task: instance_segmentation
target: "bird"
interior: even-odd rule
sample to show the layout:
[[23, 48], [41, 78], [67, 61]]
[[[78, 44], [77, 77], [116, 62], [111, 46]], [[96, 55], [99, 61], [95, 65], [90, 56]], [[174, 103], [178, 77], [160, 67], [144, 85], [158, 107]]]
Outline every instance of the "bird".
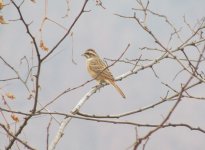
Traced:
[[123, 98], [126, 98], [125, 94], [122, 91], [119, 87], [115, 82], [115, 80], [107, 65], [100, 57], [95, 50], [91, 49], [87, 49], [82, 55], [83, 56], [86, 58], [86, 64], [87, 70], [91, 77], [95, 79], [99, 84], [105, 83], [110, 84], [116, 89]]

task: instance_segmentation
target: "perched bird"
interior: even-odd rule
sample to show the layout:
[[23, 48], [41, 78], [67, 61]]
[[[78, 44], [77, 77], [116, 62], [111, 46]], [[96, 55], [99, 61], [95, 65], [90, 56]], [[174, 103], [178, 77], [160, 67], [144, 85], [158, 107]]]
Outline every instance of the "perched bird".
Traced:
[[115, 82], [115, 80], [112, 74], [108, 68], [108, 66], [106, 64], [93, 49], [87, 49], [83, 55], [86, 59], [86, 64], [88, 72], [91, 76], [93, 78], [100, 84], [104, 82], [110, 84], [114, 86], [116, 90], [120, 93], [123, 98], [125, 98], [125, 96], [121, 89], [118, 86]]

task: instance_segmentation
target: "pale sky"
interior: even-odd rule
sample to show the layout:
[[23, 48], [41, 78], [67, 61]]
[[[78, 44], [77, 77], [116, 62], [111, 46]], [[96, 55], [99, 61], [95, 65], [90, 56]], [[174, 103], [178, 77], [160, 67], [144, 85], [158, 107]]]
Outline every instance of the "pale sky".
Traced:
[[[115, 13], [127, 16], [133, 16], [133, 9], [138, 6], [135, 0], [102, 0], [105, 10], [95, 5], [95, 0], [90, 0], [86, 8], [89, 12], [83, 14], [72, 30], [73, 34], [73, 43], [71, 36], [68, 36], [42, 66], [40, 81], [40, 94], [39, 101], [42, 105], [46, 104], [67, 88], [71, 88], [79, 85], [91, 79], [87, 72], [85, 65], [85, 58], [80, 56], [86, 49], [91, 48], [95, 49], [99, 54], [103, 58], [117, 59], [130, 42], [131, 46], [122, 58], [134, 59], [138, 58], [142, 54], [143, 59], [158, 58], [159, 54], [139, 50], [143, 47], [156, 47], [154, 40], [132, 20], [118, 17]], [[109, 115], [119, 114], [148, 106], [160, 100], [160, 97], [165, 96], [168, 89], [160, 83], [165, 82], [170, 84], [175, 88], [180, 89], [180, 84], [187, 80], [187, 75], [180, 74], [177, 79], [173, 81], [174, 76], [182, 68], [171, 60], [160, 63], [154, 68], [160, 78], [158, 80], [151, 69], [147, 69], [129, 77], [117, 83], [126, 95], [127, 99], [124, 101], [112, 86], [106, 86], [92, 96], [88, 102], [82, 107], [81, 111], [85, 113], [99, 115]], [[67, 127], [63, 137], [56, 147], [57, 150], [125, 150], [135, 142], [136, 132], [134, 126], [102, 123], [76, 119], [73, 119]], [[21, 21], [8, 21], [8, 25], [0, 25], [0, 55], [19, 71], [19, 73], [24, 79], [26, 76], [27, 66], [24, 59], [20, 65], [20, 60], [25, 56], [30, 60], [32, 56], [32, 48], [30, 40]], [[183, 15], [192, 26], [205, 16], [205, 7], [205, 0], [150, 0], [149, 9], [163, 15], [166, 15], [176, 28], [183, 28], [182, 36], [185, 40], [191, 33], [186, 28], [183, 19]], [[191, 131], [186, 128], [179, 127], [175, 128], [170, 128], [161, 129], [161, 130], [152, 135], [146, 146], [146, 150], [204, 150], [205, 144], [205, 135], [197, 131]], [[204, 118], [205, 106], [203, 102], [183, 101], [177, 108], [169, 121], [173, 123], [185, 123], [205, 129], [205, 122]], [[50, 117], [48, 116], [39, 116], [30, 120], [20, 137], [39, 150], [45, 149], [46, 135], [46, 130]], [[70, 10], [68, 18], [62, 19], [66, 12], [66, 0], [48, 2], [48, 17], [68, 28], [79, 11], [83, 3], [83, 0], [70, 0]], [[0, 86], [3, 87], [1, 94], [7, 91], [12, 91], [15, 95], [17, 99], [13, 102], [8, 102], [13, 110], [28, 112], [32, 107], [32, 101], [27, 100], [28, 93], [23, 85], [19, 81], [15, 80], [7, 83], [0, 81]], [[78, 102], [82, 96], [97, 84], [94, 80], [92, 82], [76, 90], [66, 94], [60, 98], [54, 103], [47, 108], [51, 111], [65, 113], [70, 111]], [[32, 22], [30, 28], [36, 39], [40, 38], [39, 28], [44, 14], [44, 0], [36, 0], [36, 4], [26, 0], [22, 7], [23, 14], [26, 19], [27, 23]], [[161, 121], [173, 104], [170, 102], [144, 112], [128, 117], [121, 118], [124, 121], [134, 121], [138, 123], [151, 124], [156, 124]], [[158, 37], [165, 44], [169, 41], [169, 36], [172, 31], [163, 20], [151, 15], [147, 18], [147, 25]], [[65, 34], [65, 31], [54, 23], [48, 22], [44, 26], [43, 37], [48, 48], [52, 48], [61, 37]], [[117, 63], [110, 68], [115, 77], [124, 74], [133, 68], [130, 64]], [[0, 11], [0, 14], [4, 16], [5, 20], [13, 20], [18, 19], [17, 10], [11, 4]], [[0, 60], [0, 66], [1, 70], [0, 79], [13, 77], [16, 75]], [[58, 129], [59, 125], [53, 120], [50, 132], [50, 142], [54, 137]], [[0, 139], [0, 149], [7, 145], [6, 137], [0, 128]], [[204, 96], [204, 85], [191, 90], [194, 94]], [[138, 128], [139, 136], [145, 134], [149, 128]], [[170, 44], [170, 48], [174, 48], [179, 44], [175, 41]], [[74, 59], [77, 64], [72, 63], [72, 46], [74, 50]], [[64, 117], [56, 117], [60, 122]], [[43, 57], [47, 52], [41, 51]], [[0, 107], [4, 107], [3, 102], [1, 102]], [[17, 149], [14, 145], [12, 149]], [[8, 0], [3, 1], [7, 4]], [[3, 122], [2, 116], [0, 122]], [[137, 14], [139, 18], [142, 16]]]

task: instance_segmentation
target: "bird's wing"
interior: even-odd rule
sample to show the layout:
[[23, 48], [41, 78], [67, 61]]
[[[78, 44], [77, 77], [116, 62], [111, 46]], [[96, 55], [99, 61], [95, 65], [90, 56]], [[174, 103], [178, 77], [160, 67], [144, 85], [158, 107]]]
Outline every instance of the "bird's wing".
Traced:
[[109, 70], [107, 65], [100, 59], [96, 59], [91, 62], [90, 63], [90, 70], [94, 72], [97, 72], [95, 73], [99, 75], [96, 75], [106, 79], [114, 80], [114, 78], [112, 74]]

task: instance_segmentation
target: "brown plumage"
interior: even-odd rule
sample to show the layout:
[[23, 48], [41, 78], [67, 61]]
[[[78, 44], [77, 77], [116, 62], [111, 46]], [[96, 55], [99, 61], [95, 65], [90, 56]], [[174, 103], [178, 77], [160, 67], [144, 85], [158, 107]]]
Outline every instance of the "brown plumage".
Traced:
[[87, 49], [84, 54], [82, 55], [86, 57], [86, 62], [88, 73], [95, 79], [100, 83], [105, 82], [114, 86], [116, 90], [120, 93], [123, 98], [125, 98], [125, 96], [121, 89], [118, 86], [115, 82], [114, 78], [112, 74], [108, 68], [107, 67], [106, 63], [102, 61], [102, 60], [96, 52], [92, 49]]

